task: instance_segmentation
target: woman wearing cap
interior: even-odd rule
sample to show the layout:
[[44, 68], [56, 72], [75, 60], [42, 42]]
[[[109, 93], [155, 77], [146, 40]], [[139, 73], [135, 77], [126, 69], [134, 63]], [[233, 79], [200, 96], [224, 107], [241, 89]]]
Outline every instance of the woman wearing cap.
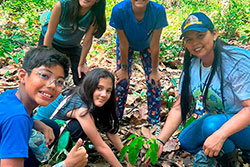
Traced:
[[190, 14], [182, 25], [182, 33], [181, 37], [184, 41], [185, 50], [184, 59], [184, 69], [181, 77], [179, 93], [178, 97], [170, 112], [163, 128], [157, 139], [159, 143], [158, 157], [162, 153], [163, 145], [172, 135], [176, 130], [180, 124], [185, 122], [187, 117], [194, 112], [202, 116], [187, 127], [182, 132], [178, 137], [183, 150], [196, 154], [193, 164], [193, 166], [206, 166], [213, 167], [218, 163], [224, 166], [228, 166], [232, 167], [237, 165], [237, 154], [236, 149], [242, 149], [243, 153], [243, 159], [247, 160], [245, 155], [250, 154], [250, 75], [249, 71], [250, 67], [250, 52], [246, 50], [233, 46], [227, 44], [218, 38], [212, 22], [204, 13], [199, 12]]

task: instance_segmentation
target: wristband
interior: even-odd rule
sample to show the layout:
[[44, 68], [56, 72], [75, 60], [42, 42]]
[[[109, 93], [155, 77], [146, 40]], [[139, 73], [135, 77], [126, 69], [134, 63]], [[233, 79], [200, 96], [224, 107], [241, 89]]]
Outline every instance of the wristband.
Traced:
[[127, 70], [128, 66], [127, 64], [122, 64], [121, 67], [122, 70]]
[[157, 142], [158, 140], [164, 147], [165, 143], [163, 141], [157, 138]]
[[66, 167], [66, 165], [64, 161], [61, 162], [52, 166], [53, 167]]

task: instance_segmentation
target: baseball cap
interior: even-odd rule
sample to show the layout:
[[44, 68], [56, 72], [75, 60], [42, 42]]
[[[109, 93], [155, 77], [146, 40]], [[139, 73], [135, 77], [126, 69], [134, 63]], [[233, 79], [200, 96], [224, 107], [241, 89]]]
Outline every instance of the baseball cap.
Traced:
[[184, 33], [191, 30], [201, 32], [206, 32], [208, 30], [214, 30], [214, 26], [212, 22], [204, 13], [200, 12], [196, 12], [191, 14], [187, 17], [187, 18], [183, 23], [181, 29], [182, 33], [180, 37], [181, 38], [183, 37]]

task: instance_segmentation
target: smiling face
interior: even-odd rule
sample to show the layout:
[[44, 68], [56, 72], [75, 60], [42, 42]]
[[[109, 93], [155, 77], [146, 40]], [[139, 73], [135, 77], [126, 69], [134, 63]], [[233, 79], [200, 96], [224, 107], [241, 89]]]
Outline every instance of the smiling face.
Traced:
[[184, 41], [185, 45], [190, 53], [191, 54], [203, 60], [213, 59], [214, 55], [214, 41], [217, 37], [216, 33], [215, 32], [211, 33], [209, 30], [205, 32], [191, 31], [187, 31], [184, 35]]
[[132, 4], [132, 6], [139, 9], [140, 8], [144, 9], [144, 7], [145, 9], [147, 5], [149, 1], [150, 0], [131, 0]]
[[100, 78], [99, 81], [98, 85], [93, 94], [93, 101], [95, 106], [100, 107], [101, 107], [110, 99], [112, 90], [113, 90], [113, 83], [111, 78], [107, 77], [108, 78]]
[[22, 73], [20, 76], [21, 84], [23, 84], [25, 89], [25, 99], [23, 99], [27, 102], [32, 103], [32, 105], [37, 105], [46, 106], [50, 103], [55, 100], [60, 93], [62, 89], [62, 83], [64, 80], [64, 72], [63, 68], [59, 65], [54, 65], [56, 66], [47, 67], [43, 66], [36, 68], [35, 67], [28, 76], [28, 73], [24, 70], [20, 72]]
[[90, 8], [95, 4], [97, 0], [79, 0], [79, 3], [82, 8]]

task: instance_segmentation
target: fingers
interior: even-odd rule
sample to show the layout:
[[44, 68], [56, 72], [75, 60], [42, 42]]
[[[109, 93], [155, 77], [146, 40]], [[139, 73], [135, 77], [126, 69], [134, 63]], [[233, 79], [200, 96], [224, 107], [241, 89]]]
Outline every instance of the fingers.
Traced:
[[83, 142], [81, 138], [79, 138], [76, 144], [72, 149], [73, 150], [77, 151], [82, 145]]
[[78, 69], [78, 77], [81, 78], [81, 71], [82, 70]]

